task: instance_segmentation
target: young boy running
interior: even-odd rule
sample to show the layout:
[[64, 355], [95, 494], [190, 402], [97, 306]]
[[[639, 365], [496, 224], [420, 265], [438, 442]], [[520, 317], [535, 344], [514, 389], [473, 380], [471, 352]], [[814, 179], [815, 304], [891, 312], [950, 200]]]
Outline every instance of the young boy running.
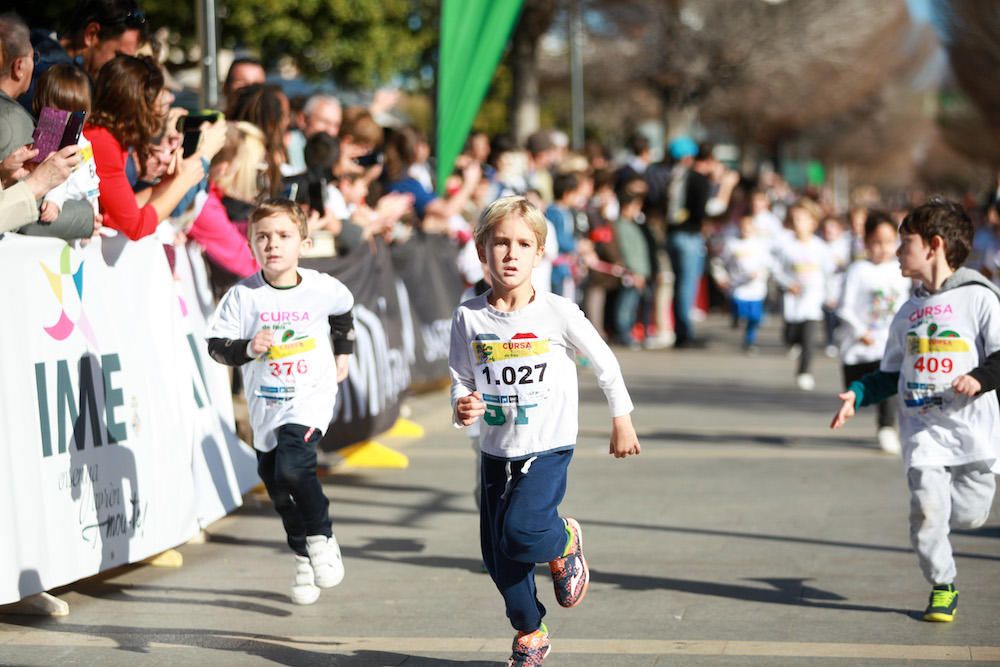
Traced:
[[260, 476], [283, 522], [288, 544], [295, 554], [296, 571], [290, 597], [298, 605], [315, 603], [322, 589], [337, 585], [345, 576], [339, 546], [332, 532], [327, 499], [316, 475], [316, 447], [333, 416], [338, 383], [347, 376], [349, 356], [353, 350], [353, 296], [341, 282], [326, 274], [298, 267], [299, 255], [311, 245], [306, 218], [299, 207], [291, 201], [278, 199], [265, 202], [251, 214], [248, 231], [251, 245], [261, 270], [232, 287], [223, 297], [211, 321], [207, 335], [210, 355], [221, 363], [242, 368]]
[[548, 631], [542, 620], [546, 610], [536, 597], [534, 564], [548, 561], [558, 603], [567, 608], [581, 603], [589, 584], [589, 572], [582, 550], [582, 530], [575, 519], [559, 517], [558, 507], [566, 490], [567, 472], [577, 435], [578, 390], [575, 351], [588, 356], [613, 414], [610, 451], [617, 459], [640, 453], [640, 447], [630, 416], [633, 406], [614, 355], [576, 305], [566, 298], [534, 291], [530, 274], [543, 255], [547, 226], [543, 215], [523, 197], [502, 197], [482, 212], [474, 237], [480, 259], [486, 264], [492, 286], [489, 291], [460, 305], [453, 318], [450, 358], [455, 425], [469, 426], [481, 418], [481, 542], [484, 564], [505, 601], [507, 615], [517, 632], [508, 665], [540, 665], [550, 650]]
[[957, 609], [956, 569], [948, 536], [950, 528], [978, 528], [988, 519], [995, 488], [994, 474], [1000, 454], [995, 434], [999, 425], [996, 389], [1000, 382], [1000, 295], [979, 273], [960, 267], [970, 253], [973, 231], [971, 220], [958, 204], [934, 197], [908, 215], [899, 227], [902, 243], [897, 253], [903, 275], [922, 282], [893, 319], [880, 370], [866, 375], [838, 397], [844, 402], [830, 426], [840, 428], [859, 406], [873, 404], [898, 392], [901, 396], [900, 433], [911, 498], [910, 537], [924, 576], [933, 586], [923, 620], [952, 622]]

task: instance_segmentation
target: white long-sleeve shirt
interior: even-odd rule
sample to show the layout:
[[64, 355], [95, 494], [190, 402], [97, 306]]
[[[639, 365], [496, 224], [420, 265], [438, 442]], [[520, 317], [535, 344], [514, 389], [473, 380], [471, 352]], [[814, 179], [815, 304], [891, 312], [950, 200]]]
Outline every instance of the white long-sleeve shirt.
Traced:
[[633, 408], [619, 365], [613, 353], [581, 311], [572, 301], [550, 293], [536, 293], [535, 299], [525, 307], [509, 312], [499, 311], [488, 304], [487, 293], [461, 304], [453, 317], [449, 363], [452, 383], [451, 404], [474, 391], [480, 392], [486, 405], [486, 413], [481, 420], [480, 448], [485, 454], [504, 459], [525, 459], [540, 453], [574, 447], [578, 432], [578, 390], [575, 352], [580, 352], [588, 357], [608, 402], [613, 417], [629, 414]]
[[[791, 234], [781, 240], [781, 244], [776, 253], [777, 266], [775, 277], [781, 286], [786, 289], [783, 299], [783, 309], [784, 319], [788, 322], [818, 321], [823, 319], [822, 307], [824, 302], [834, 297], [831, 288], [831, 278], [834, 272], [834, 263], [826, 243], [816, 235], [803, 242]], [[798, 295], [786, 290], [792, 285], [798, 285], [800, 291]]]
[[[846, 272], [842, 297], [837, 312], [842, 324], [838, 332], [842, 363], [853, 365], [881, 360], [888, 338], [890, 325], [895, 314], [910, 295], [911, 280], [902, 276], [898, 262], [893, 260], [876, 265], [866, 259], [852, 263]], [[873, 338], [871, 344], [866, 344], [860, 339], [867, 334]]]
[[958, 394], [951, 388], [953, 380], [981, 365], [987, 356], [1000, 351], [1000, 301], [998, 295], [983, 285], [955, 280], [953, 286], [933, 294], [919, 288], [897, 313], [892, 322], [887, 346], [880, 367], [883, 372], [900, 372], [898, 388], [900, 403], [899, 422], [904, 464], [908, 467], [961, 465], [976, 461], [988, 461], [995, 466], [1000, 458], [997, 430], [1000, 425], [997, 394], [993, 390], [971, 398]]

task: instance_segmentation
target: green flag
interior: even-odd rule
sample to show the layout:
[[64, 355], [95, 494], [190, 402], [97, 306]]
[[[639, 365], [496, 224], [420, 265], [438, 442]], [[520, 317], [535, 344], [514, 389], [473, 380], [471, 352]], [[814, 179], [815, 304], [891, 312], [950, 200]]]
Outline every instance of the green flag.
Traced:
[[443, 194], [446, 180], [450, 173], [467, 137], [473, 121], [486, 94], [505, 45], [516, 22], [523, 0], [443, 0], [441, 23], [438, 78], [437, 127], [437, 193]]

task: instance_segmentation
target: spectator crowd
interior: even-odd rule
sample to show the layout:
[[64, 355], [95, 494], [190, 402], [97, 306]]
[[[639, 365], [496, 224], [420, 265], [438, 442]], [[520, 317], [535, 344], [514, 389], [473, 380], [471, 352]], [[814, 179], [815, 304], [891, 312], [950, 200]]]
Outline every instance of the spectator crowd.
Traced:
[[[290, 99], [254, 58], [236, 58], [222, 85], [223, 109], [193, 112], [177, 106], [165, 72], [150, 44], [148, 19], [134, 0], [81, 0], [58, 35], [46, 26], [28, 26], [13, 12], [0, 17], [0, 232], [56, 237], [84, 243], [93, 236], [123, 234], [133, 240], [153, 235], [164, 243], [169, 258], [178, 245], [197, 244], [205, 258], [217, 294], [259, 269], [245, 238], [250, 211], [263, 199], [283, 196], [297, 202], [307, 215], [315, 256], [347, 255], [376, 241], [400, 245], [416, 234], [446, 234], [455, 244], [459, 271], [469, 287], [486, 279], [472, 239], [475, 220], [486, 206], [504, 195], [523, 194], [545, 213], [549, 228], [544, 258], [532, 278], [535, 288], [574, 299], [606, 340], [625, 347], [701, 347], [698, 319], [709, 307], [730, 305], [734, 324], [745, 323], [744, 348], [749, 355], [758, 352], [758, 327], [767, 313], [781, 311], [790, 352], [799, 359], [793, 376], [801, 390], [813, 389], [810, 365], [814, 348], [835, 356], [847, 347], [841, 296], [848, 265], [867, 256], [865, 222], [884, 205], [872, 189], [858, 189], [851, 210], [837, 210], [827, 190], [797, 193], [773, 170], [742, 174], [717, 159], [712, 145], [677, 135], [655, 156], [649, 139], [636, 132], [619, 157], [593, 139], [580, 151], [569, 151], [566, 133], [556, 130], [534, 131], [521, 146], [508, 137], [472, 132], [446, 184], [435, 184], [431, 145], [420, 129], [395, 123], [385, 128], [385, 95], [377, 95], [371, 107], [346, 106], [329, 93]], [[1000, 210], [996, 186], [984, 205], [968, 207], [979, 221], [971, 265], [1000, 282]], [[81, 135], [63, 147], [32, 136], [56, 111], [59, 117], [85, 112]], [[906, 209], [900, 205], [883, 213], [898, 223]]]

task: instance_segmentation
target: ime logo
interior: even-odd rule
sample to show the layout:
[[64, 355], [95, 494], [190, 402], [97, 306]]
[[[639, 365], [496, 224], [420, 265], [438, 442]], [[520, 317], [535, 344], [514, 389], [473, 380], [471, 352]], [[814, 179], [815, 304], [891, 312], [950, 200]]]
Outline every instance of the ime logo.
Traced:
[[[66, 245], [60, 255], [58, 271], [54, 271], [41, 261], [41, 265], [53, 294], [61, 307], [59, 319], [51, 326], [43, 327], [44, 331], [53, 339], [59, 341], [66, 340], [77, 327], [92, 346], [97, 347], [93, 330], [83, 310], [83, 293], [84, 261], [80, 262], [75, 271], [71, 270], [72, 261], [70, 245]], [[75, 319], [70, 315], [75, 315]]]

